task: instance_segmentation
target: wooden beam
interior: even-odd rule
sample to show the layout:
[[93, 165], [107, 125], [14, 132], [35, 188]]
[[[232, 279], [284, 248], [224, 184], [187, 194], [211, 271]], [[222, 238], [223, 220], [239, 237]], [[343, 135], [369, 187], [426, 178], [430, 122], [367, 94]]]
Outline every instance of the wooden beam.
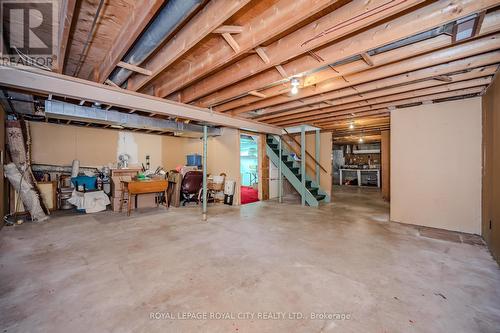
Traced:
[[[425, 54], [391, 64], [375, 68], [341, 78], [325, 81], [320, 84], [300, 89], [299, 93], [290, 98], [286, 96], [277, 96], [258, 101], [247, 106], [240, 107], [232, 110], [231, 114], [238, 114], [263, 108], [273, 105], [289, 102], [290, 100], [299, 99], [315, 95], [365, 82], [387, 77], [398, 75], [405, 72], [436, 65], [442, 63], [448, 62], [500, 48], [500, 33], [456, 45], [451, 47], [436, 51], [430, 54]], [[466, 62], [459, 70], [469, 68], [469, 66]], [[214, 110], [221, 111], [221, 107], [215, 107]], [[265, 91], [261, 92], [269, 96]]]
[[[236, 53], [232, 48], [226, 46], [224, 41], [217, 43], [207, 50], [202, 51], [211, 57], [199, 57], [200, 61], [193, 63], [184, 63], [180, 64], [168, 72], [161, 75], [154, 81], [157, 88], [157, 96], [165, 97], [202, 77], [214, 72], [221, 67], [234, 60], [268, 40], [293, 27], [309, 17], [333, 5], [338, 0], [316, 0], [312, 2], [309, 0], [295, 0], [291, 6], [289, 0], [279, 0], [262, 12], [250, 19], [246, 24], [242, 25], [244, 31], [235, 37], [237, 42], [240, 46], [240, 52]], [[221, 0], [225, 6], [234, 1]], [[165, 80], [166, 76], [170, 79]], [[249, 89], [246, 93], [251, 90], [256, 89]]]
[[233, 38], [231, 34], [227, 33], [223, 33], [222, 36], [224, 39], [229, 45], [233, 50], [235, 53], [239, 53], [239, 52], [241, 48], [237, 41]]
[[433, 78], [436, 80], [446, 82], [452, 82], [453, 80], [450, 76], [444, 75], [439, 75]]
[[19, 65], [15, 67], [0, 65], [0, 85], [27, 91], [46, 94], [51, 93], [57, 96], [65, 96], [69, 98], [81, 100], [91, 96], [93, 101], [103, 104], [146, 112], [153, 112], [158, 114], [194, 120], [204, 123], [242, 129], [260, 133], [281, 134], [281, 128], [242, 118], [232, 117], [193, 106], [174, 102], [148, 95], [128, 91], [85, 80], [58, 74], [26, 66]]
[[258, 56], [261, 58], [264, 63], [269, 64], [270, 62], [270, 60], [266, 53], [264, 48], [263, 47], [259, 47], [255, 49], [255, 50]]
[[59, 3], [61, 4], [59, 21], [58, 42], [55, 65], [54, 71], [58, 73], [64, 73], [64, 67], [65, 59], [67, 51], [67, 47], [74, 14], [75, 10], [76, 0], [64, 0]]
[[242, 32], [243, 32], [243, 27], [234, 25], [222, 25], [213, 31], [213, 33], [220, 34], [227, 33], [234, 34], [238, 34]]
[[[362, 32], [346, 38], [315, 51], [324, 61], [323, 65], [307, 56], [301, 56], [282, 65], [288, 74], [295, 75], [316, 69], [321, 66], [333, 63], [361, 53], [402, 39], [420, 32], [428, 30], [473, 13], [495, 6], [495, 0], [466, 0], [458, 2], [452, 0], [438, 1]], [[217, 92], [199, 99], [196, 105], [201, 106], [213, 106], [241, 95], [251, 90], [258, 90], [277, 83], [283, 78], [274, 71], [266, 71], [252, 76], [252, 80], [246, 80], [224, 89], [217, 88]], [[500, 20], [493, 18], [492, 26], [499, 26]], [[272, 54], [268, 45], [268, 55], [272, 58]], [[249, 102], [245, 100], [243, 105]], [[487, 14], [485, 21], [489, 18]], [[186, 97], [186, 101], [190, 99]]]
[[[270, 120], [286, 116], [293, 115], [316, 110], [321, 110], [331, 106], [337, 106], [355, 102], [360, 102], [368, 99], [392, 95], [415, 90], [445, 85], [447, 82], [431, 80], [419, 80], [403, 85], [404, 82], [399, 83], [387, 88], [373, 89], [380, 86], [376, 80], [363, 85], [355, 86], [354, 89], [346, 89], [343, 91], [336, 91], [337, 98], [324, 101], [317, 100], [326, 97], [320, 96], [313, 99], [319, 103], [310, 104], [306, 101], [307, 105], [293, 108], [285, 111], [269, 112], [271, 110], [265, 110], [267, 111], [264, 115], [253, 118], [260, 121]], [[459, 82], [494, 75], [497, 69], [496, 65], [480, 68], [464, 73], [456, 74], [452, 76], [454, 82]]]
[[283, 79], [284, 78], [288, 78], [288, 76], [285, 70], [284, 69], [281, 65], [276, 65], [275, 67], [278, 72], [279, 72]]
[[264, 98], [267, 96], [256, 91], [250, 91], [249, 94], [257, 97]]
[[138, 1], [132, 10], [128, 20], [120, 29], [120, 33], [100, 64], [95, 74], [94, 80], [97, 82], [102, 83], [106, 81], [113, 70], [122, 59], [142, 32], [152, 19], [164, 2], [163, 0]]
[[367, 64], [371, 67], [375, 66], [374, 65], [374, 63], [373, 59], [368, 53], [364, 52], [360, 54], [362, 55], [361, 56], [366, 63]]
[[[266, 53], [270, 61], [263, 63], [258, 55], [250, 55], [223, 70], [219, 71], [183, 90], [183, 102], [191, 102], [203, 96], [270, 68], [290, 60], [302, 54], [307, 53], [335, 40], [380, 21], [423, 2], [419, 0], [374, 0], [370, 1], [360, 0], [354, 0], [311, 23], [297, 30], [266, 46]], [[316, 67], [326, 65], [326, 63], [320, 64], [316, 63]], [[274, 71], [273, 76], [278, 75]], [[289, 71], [285, 70], [289, 73], [296, 74]], [[283, 65], [286, 70], [287, 65]], [[261, 88], [266, 85], [260, 85]]]
[[202, 10], [195, 15], [179, 32], [162, 47], [158, 50], [154, 56], [141, 65], [153, 73], [150, 77], [136, 76], [132, 76], [128, 82], [128, 90], [137, 91], [144, 87], [178, 59], [192, 48], [208, 35], [216, 29], [243, 7], [251, 0], [237, 0], [233, 1], [221, 0], [212, 0], [205, 5]]
[[151, 71], [138, 66], [134, 65], [124, 62], [121, 61], [117, 63], [117, 66], [123, 68], [130, 70], [134, 72], [149, 76], [153, 75]]

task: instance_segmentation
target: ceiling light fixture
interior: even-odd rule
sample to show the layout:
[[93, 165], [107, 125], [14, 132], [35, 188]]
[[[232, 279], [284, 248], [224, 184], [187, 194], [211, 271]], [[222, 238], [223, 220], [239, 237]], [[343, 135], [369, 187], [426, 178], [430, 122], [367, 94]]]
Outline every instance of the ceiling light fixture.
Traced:
[[358, 141], [359, 143], [363, 143], [364, 141], [363, 137], [360, 137]]
[[300, 82], [298, 78], [292, 78], [291, 81], [291, 85], [292, 87], [290, 92], [294, 95], [297, 94], [299, 89], [298, 88], [300, 84]]
[[349, 129], [352, 130], [355, 128], [354, 122], [352, 120], [349, 125]]

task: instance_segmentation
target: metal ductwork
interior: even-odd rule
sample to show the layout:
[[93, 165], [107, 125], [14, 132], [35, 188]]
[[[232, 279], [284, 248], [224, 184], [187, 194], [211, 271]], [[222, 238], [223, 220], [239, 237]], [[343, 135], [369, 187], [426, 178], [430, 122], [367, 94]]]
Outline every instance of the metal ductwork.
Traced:
[[[203, 1], [201, 0], [169, 0], [135, 43], [125, 56], [122, 61], [134, 65], [139, 65], [153, 53], [155, 49], [165, 41], [177, 27], [199, 7]], [[133, 72], [123, 68], [115, 68], [109, 79], [119, 86], [122, 86]]]
[[[154, 118], [135, 114], [131, 114], [110, 110], [104, 110], [99, 108], [82, 106], [54, 100], [45, 100], [45, 113], [47, 117], [51, 118], [77, 121], [107, 125], [118, 127], [139, 129], [156, 131], [171, 132], [181, 136], [192, 136], [199, 137], [203, 130], [203, 126], [194, 124], [183, 123], [170, 120]], [[216, 136], [221, 134], [221, 128], [209, 127], [208, 134], [212, 136]]]

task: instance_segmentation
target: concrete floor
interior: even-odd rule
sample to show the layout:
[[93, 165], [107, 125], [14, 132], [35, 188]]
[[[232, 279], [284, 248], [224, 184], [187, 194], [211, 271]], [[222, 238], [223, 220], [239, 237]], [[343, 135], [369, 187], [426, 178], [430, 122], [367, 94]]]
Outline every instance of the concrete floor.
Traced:
[[[431, 231], [388, 222], [388, 206], [373, 189], [336, 189], [335, 203], [317, 209], [270, 202], [249, 204], [240, 208], [224, 206], [210, 207], [209, 223], [202, 223], [197, 207], [137, 212], [130, 217], [110, 212], [87, 215], [55, 217], [46, 223], [4, 227], [0, 232], [0, 325], [4, 332], [340, 332], [500, 332], [500, 270], [485, 247], [475, 237], [439, 237], [457, 234]], [[326, 313], [329, 318], [310, 319], [311, 313]], [[204, 316], [225, 318], [204, 320]]]

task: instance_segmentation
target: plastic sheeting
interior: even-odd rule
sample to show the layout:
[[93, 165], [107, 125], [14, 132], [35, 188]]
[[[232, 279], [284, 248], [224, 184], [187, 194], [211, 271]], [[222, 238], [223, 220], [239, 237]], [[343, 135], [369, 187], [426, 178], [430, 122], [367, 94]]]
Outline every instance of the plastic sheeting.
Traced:
[[78, 209], [83, 210], [87, 213], [93, 213], [102, 211], [106, 210], [106, 206], [110, 204], [109, 197], [102, 191], [84, 192], [73, 191], [72, 196], [68, 201], [70, 203], [76, 206]]

